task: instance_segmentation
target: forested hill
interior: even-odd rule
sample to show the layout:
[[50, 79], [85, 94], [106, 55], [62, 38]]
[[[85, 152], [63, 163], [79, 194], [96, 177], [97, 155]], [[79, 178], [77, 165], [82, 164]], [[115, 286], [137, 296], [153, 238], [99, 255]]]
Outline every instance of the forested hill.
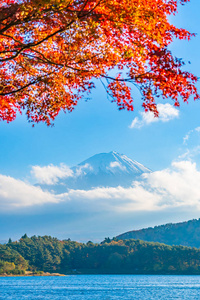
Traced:
[[196, 274], [200, 275], [200, 250], [195, 248], [191, 248], [180, 246], [168, 246], [163, 244], [146, 242], [138, 240], [119, 240], [106, 238], [101, 244], [95, 244], [89, 241], [85, 244], [76, 242], [69, 240], [65, 240], [61, 241], [55, 238], [48, 236], [38, 237], [34, 236], [30, 238], [25, 235], [19, 241], [13, 242], [11, 240], [5, 245], [0, 245], [0, 274], [23, 274], [28, 271], [36, 272], [41, 271], [53, 273], [57, 272], [65, 274]]
[[184, 246], [200, 248], [200, 219], [192, 220], [180, 223], [174, 223], [176, 224], [170, 223], [165, 225], [157, 226], [139, 230], [135, 230], [124, 233], [117, 236], [117, 239], [137, 239], [154, 242], [164, 243], [168, 245], [182, 245]]

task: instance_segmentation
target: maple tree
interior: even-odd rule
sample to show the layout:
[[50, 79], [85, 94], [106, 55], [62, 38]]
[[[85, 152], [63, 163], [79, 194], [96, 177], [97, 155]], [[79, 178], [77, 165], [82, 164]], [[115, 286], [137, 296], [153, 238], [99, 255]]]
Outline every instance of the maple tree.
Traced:
[[122, 109], [133, 110], [133, 101], [131, 93], [131, 83], [141, 91], [143, 107], [146, 111], [151, 110], [158, 116], [155, 97], [172, 98], [175, 106], [179, 106], [179, 96], [186, 102], [192, 94], [195, 100], [200, 97], [195, 86], [197, 79], [193, 74], [182, 70], [183, 61], [173, 56], [168, 47], [174, 38], [189, 40], [193, 35], [186, 30], [177, 28], [169, 22], [168, 16], [176, 14], [178, 3], [183, 4], [191, 0], [71, 0], [2, 0], [0, 6], [0, 119], [10, 121], [16, 119], [16, 113], [25, 109], [29, 120], [36, 122], [45, 121], [48, 126], [61, 110], [72, 111], [78, 100], [95, 87], [94, 78], [101, 80], [112, 99]]

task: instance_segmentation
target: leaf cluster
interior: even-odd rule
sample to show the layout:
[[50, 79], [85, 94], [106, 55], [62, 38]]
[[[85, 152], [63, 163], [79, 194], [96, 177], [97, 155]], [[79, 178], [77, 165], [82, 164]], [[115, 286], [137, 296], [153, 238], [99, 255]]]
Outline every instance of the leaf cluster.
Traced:
[[[144, 109], [153, 111], [155, 115], [158, 115], [155, 98], [160, 97], [164, 99], [170, 98], [174, 101], [174, 105], [179, 106], [180, 96], [186, 103], [192, 94], [195, 99], [199, 98], [195, 84], [198, 78], [182, 69], [183, 61], [174, 57], [168, 48], [174, 39], [189, 39], [194, 35], [185, 30], [177, 28], [169, 22], [168, 17], [177, 13], [178, 0], [39, 0], [2, 0], [0, 6], [0, 120], [14, 121], [17, 113], [25, 109], [28, 119], [33, 122], [44, 121], [49, 125], [61, 111], [72, 111], [79, 101], [95, 87], [94, 79], [100, 79], [113, 102], [117, 103], [119, 109], [133, 110], [133, 93], [135, 86], [140, 90]], [[183, 5], [190, 0], [180, 0]], [[115, 70], [116, 76], [112, 75]]]

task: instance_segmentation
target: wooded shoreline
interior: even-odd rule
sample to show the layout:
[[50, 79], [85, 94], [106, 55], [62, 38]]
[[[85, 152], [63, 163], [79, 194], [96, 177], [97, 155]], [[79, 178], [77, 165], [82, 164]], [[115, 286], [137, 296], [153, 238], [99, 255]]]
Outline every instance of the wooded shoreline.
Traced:
[[89, 241], [85, 244], [70, 240], [70, 239], [62, 241], [49, 236], [34, 236], [30, 238], [25, 234], [19, 241], [12, 242], [10, 239], [6, 245], [0, 245], [0, 274], [4, 276], [63, 276], [62, 274], [70, 275], [87, 274], [107, 274], [164, 275], [200, 275], [200, 249], [181, 246], [171, 246], [159, 243], [147, 242], [132, 239], [128, 240], [119, 240], [115, 238], [111, 239], [107, 238], [99, 244]]
[[0, 274], [0, 277], [32, 277], [39, 276], [37, 277], [50, 276], [54, 276], [58, 277], [62, 276], [66, 276], [68, 275], [57, 273], [55, 273], [43, 272], [39, 274], [31, 272], [27, 272], [24, 274], [9, 274], [3, 273], [5, 274]]

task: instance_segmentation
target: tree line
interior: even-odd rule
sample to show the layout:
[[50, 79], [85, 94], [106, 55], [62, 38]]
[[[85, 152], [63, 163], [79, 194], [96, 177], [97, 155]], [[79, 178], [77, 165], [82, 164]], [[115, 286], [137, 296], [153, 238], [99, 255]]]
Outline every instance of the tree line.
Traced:
[[11, 240], [5, 245], [0, 245], [0, 274], [25, 274], [27, 270], [36, 273], [43, 271], [53, 273], [57, 272], [65, 274], [200, 274], [200, 249], [179, 246], [170, 246], [163, 244], [130, 239], [131, 240], [120, 240], [107, 238], [99, 244], [90, 241], [86, 243], [81, 243], [69, 240], [59, 240], [50, 236], [34, 236], [29, 238], [26, 234], [18, 241], [12, 242]]

